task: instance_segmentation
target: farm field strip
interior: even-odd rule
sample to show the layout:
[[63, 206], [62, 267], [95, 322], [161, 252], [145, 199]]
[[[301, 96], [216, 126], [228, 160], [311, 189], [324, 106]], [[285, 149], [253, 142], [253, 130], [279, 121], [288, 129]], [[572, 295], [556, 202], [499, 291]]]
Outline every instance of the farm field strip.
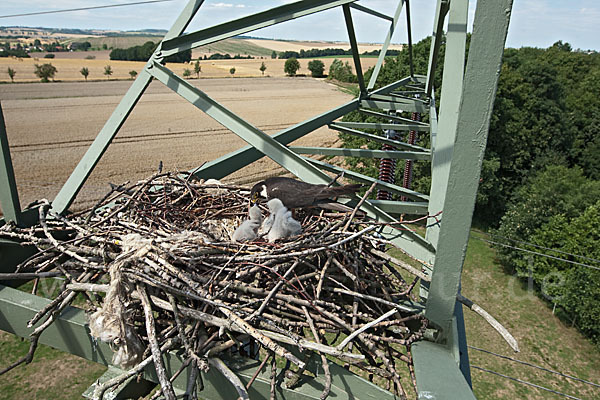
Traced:
[[[130, 81], [91, 82], [31, 83], [0, 86], [0, 93], [21, 203], [24, 206], [37, 199], [54, 197], [131, 84], [131, 80]], [[166, 170], [189, 170], [246, 145], [244, 141], [157, 82], [153, 82], [119, 132], [78, 196], [72, 210], [78, 210], [90, 206], [108, 190], [108, 182], [121, 183], [145, 178], [155, 172], [160, 161]], [[218, 79], [198, 79], [191, 82], [253, 125], [270, 134], [274, 133], [347, 102], [352, 98], [333, 85], [313, 78], [271, 78]], [[264, 158], [236, 172], [225, 181], [248, 184], [268, 176], [283, 174], [283, 170], [273, 162]], [[294, 143], [309, 146], [336, 146], [337, 134], [324, 127]]]
[[[109, 81], [104, 74], [105, 66], [110, 65], [113, 72], [109, 79], [114, 80], [130, 80], [129, 71], [141, 71], [146, 64], [145, 62], [105, 60], [65, 59], [58, 58], [52, 59], [26, 59], [0, 58], [0, 82], [11, 83], [7, 70], [9, 67], [17, 71], [14, 79], [16, 83], [39, 82], [39, 78], [34, 75], [34, 64], [50, 63], [58, 69], [54, 80], [64, 82], [74, 82], [85, 81], [79, 70], [83, 67], [88, 68], [89, 72], [88, 80], [95, 82], [104, 82]], [[285, 59], [255, 58], [256, 59], [204, 60], [199, 61], [202, 69], [199, 80], [230, 77], [237, 78], [242, 77], [246, 78], [263, 77], [259, 69], [263, 62], [267, 68], [265, 72], [265, 77], [285, 77], [284, 69]], [[167, 67], [181, 77], [186, 68], [193, 71], [193, 63], [186, 64], [176, 63], [167, 63]], [[364, 71], [375, 65], [377, 61], [377, 57], [361, 57], [361, 64]], [[307, 58], [298, 59], [301, 66], [298, 74], [310, 74], [308, 63], [313, 59]], [[326, 73], [335, 58], [319, 58], [324, 64]], [[230, 68], [235, 68], [235, 75], [230, 74]], [[354, 67], [351, 59], [344, 58], [344, 62], [348, 61]], [[194, 73], [190, 78], [197, 78]]]
[[[225, 128], [220, 129], [210, 129], [189, 131], [173, 132], [163, 132], [151, 134], [127, 135], [121, 136], [117, 135], [112, 143], [142, 143], [148, 140], [160, 140], [177, 139], [183, 137], [187, 137], [208, 136], [216, 134], [223, 135], [235, 135], [234, 133]], [[91, 144], [94, 139], [81, 139], [77, 140], [50, 142], [32, 143], [11, 145], [11, 151], [16, 152], [44, 150], [56, 148], [72, 148], [76, 147], [87, 146]], [[260, 125], [255, 127], [265, 132], [277, 132], [282, 129], [285, 129], [289, 125], [276, 124], [271, 125]]]

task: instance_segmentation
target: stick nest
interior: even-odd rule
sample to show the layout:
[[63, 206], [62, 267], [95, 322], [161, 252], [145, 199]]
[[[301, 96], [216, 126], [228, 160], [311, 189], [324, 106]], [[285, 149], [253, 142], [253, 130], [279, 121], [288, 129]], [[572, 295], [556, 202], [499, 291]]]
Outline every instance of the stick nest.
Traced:
[[[52, 302], [30, 321], [30, 327], [43, 320], [32, 336], [31, 358], [40, 333], [79, 295], [86, 300], [92, 336], [109, 343], [115, 352], [113, 363], [129, 370], [124, 376], [97, 386], [95, 396], [101, 399], [104, 392], [154, 362], [161, 385], [160, 391], [168, 399], [176, 397], [162, 362], [162, 352], [180, 349], [185, 367], [193, 368], [187, 390], [192, 399], [201, 396], [201, 372], [214, 367], [229, 379], [241, 398], [248, 398], [247, 389], [270, 359], [272, 398], [280, 387], [294, 388], [313, 373], [321, 374], [322, 398], [329, 396], [331, 385], [330, 363], [335, 362], [382, 384], [404, 399], [407, 395], [402, 380], [414, 383], [409, 345], [423, 336], [427, 323], [418, 311], [407, 304], [418, 278], [406, 280], [387, 260], [376, 254], [390, 245], [377, 233], [381, 226], [364, 218], [350, 222], [350, 213], [323, 214], [303, 211], [295, 218], [301, 221], [303, 230], [301, 235], [270, 243], [260, 238], [253, 242], [242, 244], [230, 241], [231, 234], [247, 215], [249, 201], [247, 188], [197, 181], [167, 172], [134, 184], [115, 187], [92, 209], [64, 217], [52, 213], [48, 202], [38, 203], [40, 220], [38, 225], [25, 229], [7, 225], [0, 230], [0, 235], [34, 245], [40, 251], [19, 265], [17, 272], [32, 277], [63, 276], [65, 283]], [[253, 379], [244, 383], [221, 359], [238, 355], [262, 360]], [[283, 384], [275, 371], [284, 364], [287, 370]], [[318, 370], [308, 366], [312, 357], [322, 363]]]

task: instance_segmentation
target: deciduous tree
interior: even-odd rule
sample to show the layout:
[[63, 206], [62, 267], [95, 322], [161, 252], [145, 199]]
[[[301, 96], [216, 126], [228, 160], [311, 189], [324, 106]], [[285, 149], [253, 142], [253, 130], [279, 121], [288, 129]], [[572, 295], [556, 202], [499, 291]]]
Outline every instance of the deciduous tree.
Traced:
[[323, 74], [325, 67], [324, 63], [320, 60], [310, 60], [308, 64], [308, 68], [311, 72], [312, 77], [319, 77], [323, 76]]
[[107, 76], [107, 79], [109, 79], [109, 78], [113, 73], [112, 67], [110, 65], [106, 65], [104, 68], [104, 70], [103, 74]]
[[86, 81], [87, 81], [87, 80], [89, 73], [89, 69], [87, 67], [83, 67], [80, 71], [80, 72], [84, 77]]
[[202, 71], [202, 70], [199, 59], [194, 64], [194, 73], [196, 73], [198, 79], [199, 79], [199, 75]]
[[34, 74], [41, 79], [41, 82], [49, 82], [49, 79], [54, 79], [55, 74], [57, 73], [57, 69], [53, 65], [49, 63], [46, 63], [41, 65], [35, 64], [34, 67]]
[[290, 58], [288, 59], [287, 59], [284, 65], [284, 71], [287, 75], [291, 76], [295, 76], [297, 71], [300, 69], [300, 64], [296, 58]]
[[14, 82], [14, 78], [16, 74], [16, 71], [10, 67], [8, 67], [7, 72], [11, 80], [11, 82]]

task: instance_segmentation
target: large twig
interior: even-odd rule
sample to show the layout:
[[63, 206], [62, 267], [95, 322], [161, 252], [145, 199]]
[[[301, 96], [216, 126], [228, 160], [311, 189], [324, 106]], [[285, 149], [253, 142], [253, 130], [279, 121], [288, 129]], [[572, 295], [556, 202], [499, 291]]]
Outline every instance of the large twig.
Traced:
[[154, 363], [158, 378], [164, 395], [167, 400], [177, 400], [173, 389], [172, 384], [167, 376], [162, 357], [162, 353], [160, 349], [156, 335], [155, 323], [149, 298], [145, 289], [143, 286], [138, 284], [137, 289], [143, 306], [146, 323], [146, 329]]
[[208, 360], [209, 364], [217, 369], [234, 387], [238, 393], [240, 399], [245, 400], [249, 400], [249, 396], [245, 387], [237, 375], [236, 376], [219, 357], [213, 357]]

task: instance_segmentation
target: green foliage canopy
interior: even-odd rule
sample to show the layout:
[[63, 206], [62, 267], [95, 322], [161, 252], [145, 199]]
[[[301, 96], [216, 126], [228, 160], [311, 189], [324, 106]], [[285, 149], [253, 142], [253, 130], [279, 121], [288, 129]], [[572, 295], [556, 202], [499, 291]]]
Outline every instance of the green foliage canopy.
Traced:
[[86, 67], [81, 67], [83, 68], [79, 71], [85, 79], [87, 82], [87, 79], [89, 75], [89, 69]]
[[16, 74], [16, 72], [13, 68], [9, 67], [7, 68], [7, 72], [12, 82], [14, 82], [14, 78]]
[[312, 77], [319, 77], [323, 76], [324, 71], [325, 67], [324, 63], [320, 60], [310, 60], [308, 64], [308, 68], [311, 72]]
[[[131, 47], [126, 49], [114, 49], [111, 51], [109, 56], [111, 60], [140, 61], [147, 61], [152, 55], [157, 48], [158, 44], [148, 40], [144, 45]], [[191, 61], [191, 50], [186, 50], [165, 58], [165, 62], [182, 63], [187, 63]]]
[[300, 69], [300, 65], [299, 61], [295, 58], [291, 58], [287, 59], [284, 65], [284, 71], [287, 75], [292, 76], [296, 75], [296, 72]]
[[55, 74], [57, 73], [57, 69], [53, 65], [49, 63], [46, 63], [41, 65], [35, 64], [34, 67], [34, 74], [41, 79], [41, 82], [49, 82], [49, 79], [54, 79]]

